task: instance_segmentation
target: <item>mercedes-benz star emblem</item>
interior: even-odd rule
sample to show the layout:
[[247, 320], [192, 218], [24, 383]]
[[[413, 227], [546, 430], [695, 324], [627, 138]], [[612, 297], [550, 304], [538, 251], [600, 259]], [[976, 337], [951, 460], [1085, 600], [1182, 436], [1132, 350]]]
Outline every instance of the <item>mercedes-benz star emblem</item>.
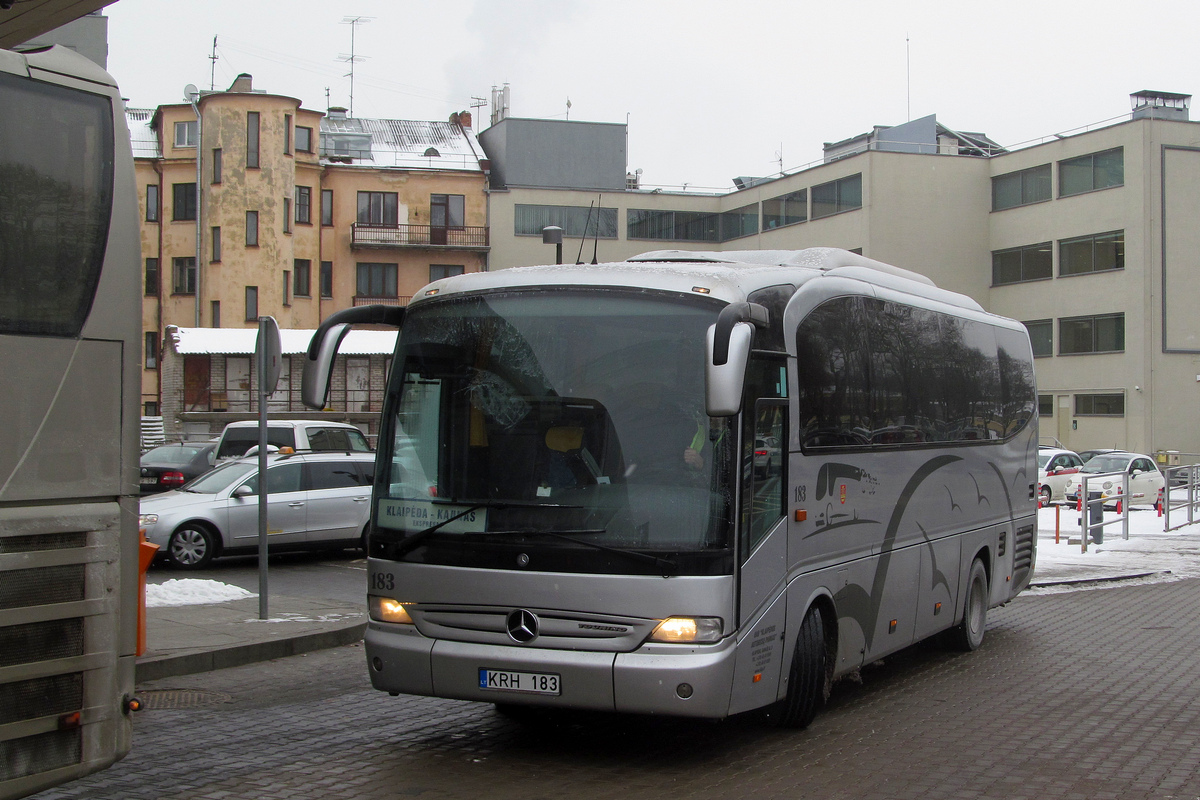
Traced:
[[510, 612], [506, 619], [507, 631], [510, 637], [515, 641], [523, 644], [531, 641], [539, 635], [539, 622], [537, 617], [530, 611], [523, 609], [519, 609]]

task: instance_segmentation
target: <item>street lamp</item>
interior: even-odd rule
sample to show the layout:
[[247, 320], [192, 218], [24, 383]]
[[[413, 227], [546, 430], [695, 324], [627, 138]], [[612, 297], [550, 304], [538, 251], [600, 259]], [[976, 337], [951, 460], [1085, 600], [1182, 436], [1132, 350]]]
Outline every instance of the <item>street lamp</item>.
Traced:
[[556, 245], [556, 264], [562, 264], [562, 252], [563, 230], [560, 226], [547, 226], [542, 229], [543, 243]]

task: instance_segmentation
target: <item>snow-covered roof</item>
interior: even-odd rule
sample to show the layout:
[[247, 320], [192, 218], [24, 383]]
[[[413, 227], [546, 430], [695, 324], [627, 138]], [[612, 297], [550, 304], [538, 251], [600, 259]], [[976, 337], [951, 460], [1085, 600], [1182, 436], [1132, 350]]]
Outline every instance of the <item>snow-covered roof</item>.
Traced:
[[126, 108], [125, 113], [131, 141], [133, 158], [157, 158], [161, 156], [157, 133], [150, 127], [155, 111], [151, 109], [142, 109]]
[[[167, 326], [167, 339], [176, 352], [182, 355], [209, 354], [222, 354], [241, 355], [254, 353], [258, 332], [256, 328], [187, 328]], [[345, 355], [390, 354], [394, 351], [397, 331], [351, 330], [342, 341], [338, 353]], [[309, 344], [315, 331], [311, 329], [280, 329], [282, 354], [297, 354], [307, 352]]]
[[481, 172], [480, 159], [487, 158], [472, 130], [450, 122], [353, 118], [341, 116], [330, 116], [321, 119], [321, 159], [323, 163], [344, 163], [367, 167], [398, 167], [413, 169], [459, 170]]

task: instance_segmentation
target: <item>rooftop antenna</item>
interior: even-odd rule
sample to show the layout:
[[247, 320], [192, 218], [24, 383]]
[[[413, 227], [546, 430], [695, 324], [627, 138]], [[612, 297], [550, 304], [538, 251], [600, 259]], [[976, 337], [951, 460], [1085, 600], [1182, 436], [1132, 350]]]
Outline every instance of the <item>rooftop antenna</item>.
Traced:
[[594, 265], [598, 263], [597, 259], [597, 255], [599, 232], [599, 225], [600, 211], [602, 207], [602, 194], [598, 194], [597, 205], [597, 223], [594, 238], [594, 244], [593, 255], [591, 263]]
[[566, 100], [566, 120], [569, 121], [569, 117], [570, 111], [572, 104], [568, 96]]
[[217, 36], [214, 34], [212, 49], [212, 53], [209, 57], [211, 62], [210, 79], [210, 91], [215, 90], [215, 65], [218, 59], [216, 51], [217, 43]]
[[487, 104], [487, 99], [482, 97], [472, 96], [470, 106], [473, 112], [474, 117], [476, 114], [476, 110], [486, 106]]
[[350, 71], [347, 75], [350, 79], [349, 108], [349, 117], [353, 118], [354, 82], [355, 63], [366, 58], [355, 55], [355, 31], [358, 26], [372, 21], [374, 17], [356, 16], [348, 16], [343, 18], [340, 24], [349, 24], [351, 28], [351, 51], [349, 55], [340, 53], [337, 60], [350, 63]]
[[589, 229], [591, 216], [595, 201], [592, 201], [589, 205], [588, 217], [585, 222], [585, 228], [583, 238], [582, 236], [579, 249], [577, 256], [576, 265], [582, 264], [582, 250], [585, 242], [588, 229]]
[[328, 110], [331, 101], [330, 96], [330, 87], [326, 85], [325, 90], [326, 102], [324, 107]]
[[911, 67], [910, 44], [910, 37], [906, 32], [906, 71], [907, 111], [908, 121], [911, 121]]
[[776, 152], [775, 156], [776, 156], [775, 160], [779, 165], [779, 174], [782, 175], [784, 174], [784, 169], [783, 165], [784, 161], [783, 156], [783, 144], [781, 141], [780, 149]]

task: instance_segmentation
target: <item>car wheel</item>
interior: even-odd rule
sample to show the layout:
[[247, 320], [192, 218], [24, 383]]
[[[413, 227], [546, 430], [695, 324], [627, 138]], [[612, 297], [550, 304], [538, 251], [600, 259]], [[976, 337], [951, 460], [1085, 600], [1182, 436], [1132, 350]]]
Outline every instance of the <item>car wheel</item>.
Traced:
[[968, 652], [976, 650], [982, 643], [984, 638], [989, 597], [987, 573], [981, 560], [975, 558], [971, 567], [963, 616], [959, 624], [950, 631], [950, 642], [957, 649]]
[[1051, 501], [1051, 490], [1049, 486], [1042, 486], [1039, 491], [1041, 499], [1043, 505], [1048, 505]]
[[359, 547], [364, 556], [368, 556], [368, 535], [370, 526], [368, 525], [364, 526], [360, 539]]
[[789, 676], [787, 695], [770, 712], [776, 725], [780, 727], [802, 729], [809, 725], [826, 699], [828, 686], [827, 655], [823, 618], [817, 607], [809, 608], [800, 628]]
[[215, 555], [216, 545], [216, 537], [209, 529], [197, 523], [185, 523], [171, 535], [167, 548], [167, 557], [173, 565], [182, 569], [197, 569], [207, 566]]

